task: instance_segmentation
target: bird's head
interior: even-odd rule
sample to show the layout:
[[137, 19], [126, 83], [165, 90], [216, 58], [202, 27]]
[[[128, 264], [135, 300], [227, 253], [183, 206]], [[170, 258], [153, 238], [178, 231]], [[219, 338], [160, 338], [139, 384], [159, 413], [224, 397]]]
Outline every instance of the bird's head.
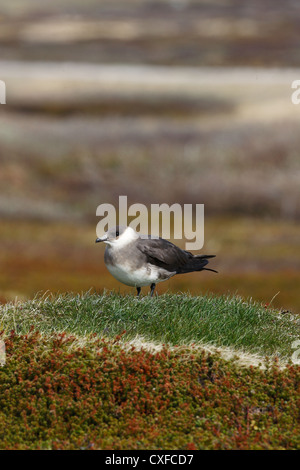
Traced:
[[111, 246], [117, 247], [119, 248], [126, 245], [139, 237], [135, 230], [130, 227], [122, 226], [117, 226], [110, 229], [101, 237], [96, 239], [96, 243], [103, 242]]

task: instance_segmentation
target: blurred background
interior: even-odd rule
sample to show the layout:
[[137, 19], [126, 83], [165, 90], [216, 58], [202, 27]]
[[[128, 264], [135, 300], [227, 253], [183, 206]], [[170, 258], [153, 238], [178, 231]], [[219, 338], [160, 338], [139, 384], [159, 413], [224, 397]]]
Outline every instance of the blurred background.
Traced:
[[6, 105], [0, 105], [0, 302], [32, 297], [38, 292], [54, 292], [114, 289], [121, 292], [133, 292], [110, 277], [103, 261], [104, 247], [95, 244], [97, 222], [96, 207], [104, 202], [118, 205], [119, 195], [128, 195], [128, 203], [180, 203], [205, 204], [205, 243], [203, 251], [218, 255], [211, 264], [220, 274], [206, 272], [176, 277], [158, 286], [158, 292], [185, 291], [200, 295], [205, 292], [238, 294], [281, 309], [299, 312], [300, 261], [299, 257], [300, 107], [291, 103], [291, 83], [300, 77], [300, 10], [298, 1], [184, 0], [55, 0], [46, 3], [37, 0], [0, 0], [0, 79], [6, 82]]

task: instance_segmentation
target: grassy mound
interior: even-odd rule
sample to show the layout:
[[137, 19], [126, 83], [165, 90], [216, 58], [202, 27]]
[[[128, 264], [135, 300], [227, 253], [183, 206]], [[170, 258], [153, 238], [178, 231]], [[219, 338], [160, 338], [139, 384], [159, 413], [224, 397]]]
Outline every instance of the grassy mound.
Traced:
[[[279, 360], [287, 360], [292, 351], [290, 343], [298, 337], [298, 319], [238, 298], [167, 295], [139, 300], [114, 294], [101, 296], [86, 294], [81, 296], [63, 295], [3, 306], [0, 311], [2, 328], [0, 337], [6, 344], [6, 362], [0, 369], [0, 449], [252, 449], [299, 449], [299, 400], [300, 366], [290, 363], [281, 368]], [[235, 351], [258, 353], [264, 357], [264, 367], [242, 367], [237, 359], [226, 360], [218, 353], [211, 354], [198, 347], [203, 343], [230, 347]], [[161, 345], [156, 349], [136, 348], [129, 342], [138, 336]], [[266, 354], [272, 355], [278, 359], [266, 359]]]
[[82, 336], [91, 333], [96, 333], [102, 336], [114, 337], [125, 331], [124, 340], [141, 337], [148, 341], [163, 343], [170, 345], [187, 345], [193, 343], [212, 344], [218, 347], [228, 347], [239, 352], [246, 352], [263, 356], [274, 356], [288, 361], [293, 354], [292, 343], [299, 338], [300, 317], [289, 313], [282, 314], [278, 311], [263, 306], [255, 302], [237, 297], [207, 295], [202, 297], [183, 294], [165, 294], [154, 298], [144, 297], [140, 300], [132, 296], [123, 296], [116, 294], [99, 295], [87, 293], [83, 295], [74, 295], [70, 294], [37, 298], [29, 301], [2, 306], [0, 311], [3, 327], [7, 330], [13, 329], [18, 333], [27, 333], [32, 325], [41, 332], [47, 334], [66, 332]]

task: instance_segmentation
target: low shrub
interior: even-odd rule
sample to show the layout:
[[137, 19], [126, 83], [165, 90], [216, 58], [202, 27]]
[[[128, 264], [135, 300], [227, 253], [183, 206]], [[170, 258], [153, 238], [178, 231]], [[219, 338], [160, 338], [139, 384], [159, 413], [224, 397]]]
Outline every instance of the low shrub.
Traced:
[[3, 337], [6, 347], [6, 363], [0, 370], [0, 449], [235, 449], [299, 449], [299, 400], [300, 368], [296, 365], [289, 365], [282, 370], [276, 362], [269, 362], [264, 370], [257, 367], [241, 368], [234, 360], [226, 361], [216, 354], [212, 355], [196, 349], [164, 348], [156, 353], [124, 346], [119, 337], [107, 340], [91, 334], [89, 341], [82, 342], [74, 336], [64, 334], [43, 335], [33, 330], [24, 335], [13, 332]]

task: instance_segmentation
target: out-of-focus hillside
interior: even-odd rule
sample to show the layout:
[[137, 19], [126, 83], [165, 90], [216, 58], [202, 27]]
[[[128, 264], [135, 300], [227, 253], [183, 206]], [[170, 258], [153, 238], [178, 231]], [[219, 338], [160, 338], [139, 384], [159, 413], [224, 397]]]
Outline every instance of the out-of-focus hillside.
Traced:
[[300, 66], [300, 10], [297, 0], [282, 1], [278, 0], [253, 0], [249, 2], [237, 0], [125, 0], [88, 0], [83, 2], [76, 0], [53, 0], [49, 2], [40, 2], [36, 0], [2, 0], [0, 7], [1, 20], [0, 41], [0, 58], [7, 59], [93, 62], [100, 63], [140, 63], [174, 65], [191, 65], [296, 66]]
[[246, 69], [179, 68], [172, 71], [165, 67], [137, 67], [96, 65], [0, 62], [3, 77], [8, 85], [8, 104], [0, 110], [0, 159], [1, 165], [0, 214], [11, 217], [26, 217], [48, 219], [94, 220], [96, 207], [103, 202], [118, 204], [118, 195], [127, 195], [129, 202], [156, 203], [205, 203], [207, 215], [228, 214], [275, 217], [299, 220], [300, 212], [299, 190], [300, 170], [300, 135], [298, 131], [300, 108], [291, 103], [291, 82], [297, 71]]
[[154, 1], [57, 1], [41, 3], [34, 0], [14, 1], [2, 0], [0, 7], [0, 78], [7, 83], [7, 105], [0, 108], [0, 215], [49, 219], [92, 219], [96, 206], [102, 202], [117, 202], [118, 194], [127, 194], [130, 202], [205, 202], [208, 214], [249, 214], [299, 219], [299, 108], [291, 103], [291, 84], [300, 74], [300, 69], [279, 69], [273, 67], [300, 66], [299, 30], [300, 11], [295, 1], [241, 2], [237, 0], [211, 1], [160, 0]]

